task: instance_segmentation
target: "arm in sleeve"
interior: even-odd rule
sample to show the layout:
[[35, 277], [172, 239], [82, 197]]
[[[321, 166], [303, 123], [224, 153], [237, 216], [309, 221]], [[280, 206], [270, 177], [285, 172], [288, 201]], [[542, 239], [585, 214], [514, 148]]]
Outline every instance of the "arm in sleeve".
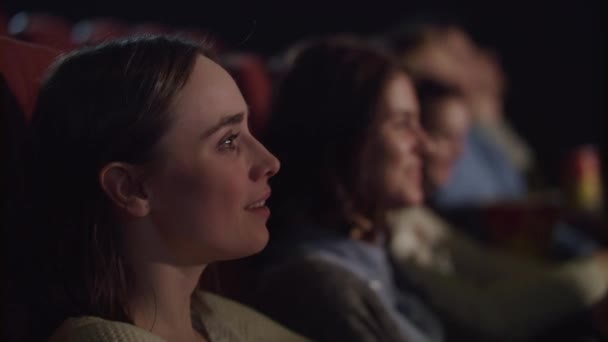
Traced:
[[457, 272], [448, 273], [410, 263], [396, 262], [401, 273], [416, 281], [427, 294], [435, 307], [443, 314], [467, 330], [474, 331], [493, 340], [520, 340], [532, 337], [554, 324], [564, 317], [582, 311], [598, 302], [605, 296], [608, 289], [608, 271], [598, 257], [589, 257], [550, 267], [545, 267], [533, 273], [527, 271], [525, 275], [499, 278], [483, 284], [470, 277]]

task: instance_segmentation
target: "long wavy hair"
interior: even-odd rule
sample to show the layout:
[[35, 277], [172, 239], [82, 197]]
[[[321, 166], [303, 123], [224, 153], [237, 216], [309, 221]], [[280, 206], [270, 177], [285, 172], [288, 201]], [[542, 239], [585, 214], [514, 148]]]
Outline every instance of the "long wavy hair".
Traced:
[[174, 99], [187, 82], [199, 55], [214, 56], [209, 47], [173, 37], [147, 36], [113, 41], [97, 46], [84, 48], [61, 57], [52, 67], [41, 88], [33, 116], [29, 149], [27, 204], [24, 211], [29, 220], [17, 239], [23, 252], [18, 258], [17, 276], [26, 301], [25, 326], [18, 326], [27, 333], [27, 340], [46, 339], [66, 318], [88, 315], [118, 321], [134, 323], [127, 304], [132, 294], [132, 274], [124, 255], [121, 229], [113, 213], [113, 204], [101, 189], [98, 178], [100, 170], [107, 164], [114, 161], [143, 164], [155, 161], [158, 142], [172, 125], [171, 107]]
[[273, 180], [273, 195], [270, 202], [274, 213], [269, 223], [274, 234], [280, 232], [276, 229], [292, 221], [310, 220], [350, 230], [353, 216], [359, 212], [365, 194], [358, 193], [357, 182], [363, 171], [358, 167], [361, 151], [369, 135], [369, 129], [375, 117], [380, 97], [390, 79], [397, 73], [406, 72], [391, 54], [356, 38], [339, 36], [316, 40], [312, 40], [299, 47], [291, 66], [280, 83], [274, 104], [267, 135], [264, 140], [269, 149], [282, 161], [282, 171]]

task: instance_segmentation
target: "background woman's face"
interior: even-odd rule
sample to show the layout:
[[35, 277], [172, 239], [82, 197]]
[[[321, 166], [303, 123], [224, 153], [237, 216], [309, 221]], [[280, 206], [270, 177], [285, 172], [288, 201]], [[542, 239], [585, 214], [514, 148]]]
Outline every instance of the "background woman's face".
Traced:
[[424, 138], [424, 133], [420, 125], [418, 104], [413, 87], [409, 79], [405, 74], [398, 73], [388, 81], [380, 97], [375, 118], [371, 128], [371, 133], [368, 141], [363, 147], [361, 169], [367, 171], [362, 171], [362, 196], [367, 196], [387, 207], [400, 207], [419, 204], [423, 201], [422, 179], [421, 170], [421, 145]]
[[266, 245], [268, 238], [266, 223], [270, 212], [264, 201], [271, 195], [268, 180], [279, 170], [279, 162], [251, 135], [247, 126], [247, 107], [241, 94], [233, 80], [225, 70], [207, 58], [199, 56], [189, 80], [174, 102], [171, 113], [174, 117], [172, 125], [159, 144], [161, 160], [146, 184], [150, 197], [150, 215], [155, 227], [178, 262], [189, 263], [198, 263], [242, 257], [258, 252]]

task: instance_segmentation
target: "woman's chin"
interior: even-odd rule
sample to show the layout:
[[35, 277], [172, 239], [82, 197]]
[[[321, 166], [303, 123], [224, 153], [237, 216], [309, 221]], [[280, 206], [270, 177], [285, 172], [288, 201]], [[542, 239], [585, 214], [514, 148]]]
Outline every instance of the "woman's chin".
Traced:
[[418, 189], [414, 190], [413, 189], [403, 194], [399, 200], [393, 201], [393, 204], [390, 209], [398, 209], [406, 207], [420, 206], [420, 205], [424, 204], [424, 193], [422, 189]]
[[419, 206], [423, 204], [424, 204], [424, 194], [422, 190], [416, 192], [409, 195], [408, 198], [408, 202], [406, 206]]
[[265, 227], [261, 232], [255, 232], [260, 234], [256, 234], [249, 239], [240, 251], [240, 256], [236, 256], [235, 258], [242, 258], [254, 255], [260, 252], [267, 246], [269, 239], [269, 235], [268, 231]]
[[241, 239], [240, 243], [231, 244], [231, 246], [227, 246], [220, 251], [217, 251], [216, 258], [217, 261], [228, 261], [248, 257], [256, 254], [262, 251], [268, 243], [269, 239], [268, 229], [264, 229], [264, 231], [256, 232], [258, 234], [251, 234], [246, 238]]

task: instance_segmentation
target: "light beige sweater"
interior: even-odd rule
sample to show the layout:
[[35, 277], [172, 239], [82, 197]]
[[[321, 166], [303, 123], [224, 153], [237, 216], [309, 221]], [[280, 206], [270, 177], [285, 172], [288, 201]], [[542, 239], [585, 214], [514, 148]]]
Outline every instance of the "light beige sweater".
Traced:
[[[209, 334], [209, 338], [213, 342], [268, 341], [283, 341], [292, 342], [308, 341], [307, 339], [294, 333], [268, 318], [253, 310], [236, 302], [205, 292], [201, 294], [208, 309], [201, 313], [202, 319]], [[164, 339], [148, 331], [131, 324], [106, 320], [101, 318], [88, 316], [88, 317], [71, 318], [67, 320], [58, 328], [50, 339], [51, 342], [115, 342], [166, 342]]]

